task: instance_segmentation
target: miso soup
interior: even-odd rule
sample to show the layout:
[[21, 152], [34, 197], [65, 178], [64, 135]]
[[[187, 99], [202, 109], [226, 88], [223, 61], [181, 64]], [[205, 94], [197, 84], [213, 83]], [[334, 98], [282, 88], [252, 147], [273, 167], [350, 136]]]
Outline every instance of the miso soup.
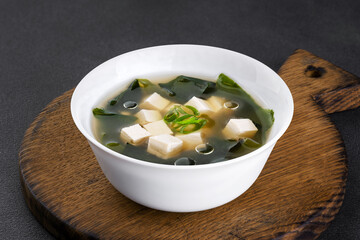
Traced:
[[252, 97], [230, 78], [224, 74], [220, 74], [216, 82], [185, 76], [179, 76], [166, 82], [159, 83], [155, 80], [137, 79], [130, 83], [126, 90], [119, 92], [110, 99], [104, 99], [104, 103], [93, 109], [95, 135], [102, 144], [115, 151], [134, 158], [150, 162], [173, 165], [197, 165], [225, 161], [241, 156], [257, 149], [265, 143], [267, 134], [274, 121], [273, 110], [265, 109], [255, 102]]

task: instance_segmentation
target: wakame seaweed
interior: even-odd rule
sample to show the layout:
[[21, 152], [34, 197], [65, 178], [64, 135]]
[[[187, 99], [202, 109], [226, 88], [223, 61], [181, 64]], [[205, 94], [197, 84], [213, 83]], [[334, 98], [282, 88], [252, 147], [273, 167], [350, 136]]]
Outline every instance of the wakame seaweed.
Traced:
[[191, 77], [181, 75], [177, 77], [171, 81], [167, 83], [160, 83], [159, 85], [169, 96], [174, 98], [180, 103], [184, 103], [194, 96], [200, 97], [204, 93], [208, 93], [216, 89], [216, 84], [213, 82]]
[[114, 105], [116, 104], [122, 99], [128, 95], [133, 93], [133, 90], [140, 88], [149, 88], [148, 90], [154, 89], [153, 88], [154, 84], [152, 83], [147, 79], [136, 79], [128, 86], [127, 90], [124, 91], [118, 95], [114, 98], [109, 101], [109, 105], [113, 106]]
[[[249, 94], [245, 91], [234, 81], [223, 73], [219, 75], [219, 76], [216, 82], [217, 87], [222, 90], [232, 95], [231, 98], [234, 99], [241, 99], [247, 102], [253, 109], [256, 116], [250, 117], [256, 124], [259, 129], [260, 127], [262, 131], [265, 132], [273, 125], [274, 119], [274, 114], [273, 110], [269, 109], [265, 109], [258, 105]], [[262, 140], [265, 140], [266, 135], [264, 134]]]
[[117, 115], [117, 113], [106, 112], [103, 108], [95, 108], [94, 110], [93, 108], [93, 113], [95, 116], [99, 115], [110, 116]]

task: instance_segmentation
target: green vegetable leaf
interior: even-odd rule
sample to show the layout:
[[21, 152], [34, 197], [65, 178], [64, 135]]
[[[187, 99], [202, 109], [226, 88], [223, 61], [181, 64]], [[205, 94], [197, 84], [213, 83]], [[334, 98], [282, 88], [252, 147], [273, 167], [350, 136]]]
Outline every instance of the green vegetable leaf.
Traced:
[[227, 76], [225, 74], [221, 73], [218, 77], [218, 81], [224, 86], [227, 86], [233, 88], [240, 88], [240, 87], [237, 83]]
[[256, 149], [262, 146], [261, 145], [261, 144], [254, 140], [250, 138], [244, 138], [242, 141], [242, 145], [247, 148], [252, 149]]
[[128, 89], [133, 90], [139, 87], [144, 88], [149, 86], [153, 84], [148, 80], [146, 79], [135, 79], [130, 85], [128, 88]]
[[136, 79], [129, 85], [128, 89], [132, 91], [133, 90], [139, 87], [140, 87], [138, 79]]
[[[134, 122], [137, 118], [137, 117], [130, 115], [126, 115], [110, 112], [108, 112], [102, 108], [94, 108], [93, 111], [93, 113], [95, 117], [99, 117], [106, 116], [106, 118], [110, 119], [114, 118], [113, 122], [114, 121], [124, 122]], [[112, 118], [108, 118], [108, 116], [113, 116]]]
[[264, 109], [260, 107], [256, 107], [255, 109], [255, 113], [258, 115], [261, 120], [260, 128], [261, 128], [265, 131], [270, 128], [273, 124], [275, 119], [274, 118], [274, 114], [273, 110], [269, 109]]
[[124, 150], [125, 146], [117, 142], [110, 142], [108, 143], [104, 146], [108, 147], [108, 148], [120, 153], [122, 153]]
[[145, 79], [137, 79], [139, 86], [142, 88], [148, 87], [149, 85], [153, 85], [152, 84], [149, 80]]
[[233, 157], [246, 154], [262, 146], [261, 144], [253, 139], [249, 138], [244, 138], [237, 141], [228, 141], [228, 153], [226, 154], [226, 158], [229, 159], [233, 158]]
[[232, 93], [243, 95], [243, 96], [250, 97], [236, 82], [226, 75], [222, 73], [218, 76], [218, 78], [216, 84], [217, 85], [219, 89], [223, 89], [225, 91]]
[[246, 101], [255, 111], [256, 116], [252, 116], [258, 119], [258, 124], [260, 124], [262, 128], [263, 132], [264, 132], [272, 126], [274, 121], [274, 114], [273, 110], [269, 109], [265, 109], [258, 105], [252, 97], [245, 91], [234, 81], [229, 77], [222, 73], [218, 76], [217, 82], [216, 83], [218, 88], [223, 90], [231, 94], [234, 99], [241, 97], [241, 101]]
[[114, 105], [123, 98], [125, 94], [130, 94], [128, 93], [140, 87], [141, 88], [145, 88], [150, 86], [154, 86], [154, 84], [150, 83], [152, 82], [146, 79], [136, 79], [128, 86], [127, 90], [126, 90], [119, 95], [109, 101], [109, 103], [112, 107]]
[[102, 108], [94, 108], [93, 110], [93, 114], [96, 116], [97, 115], [112, 116], [117, 115], [116, 113], [107, 112]]
[[109, 147], [119, 146], [120, 144], [121, 143], [113, 142], [109, 142], [111, 143], [107, 143], [106, 146]]
[[208, 81], [196, 78], [189, 77], [180, 75], [173, 80], [167, 83], [160, 83], [159, 85], [169, 96], [174, 97], [175, 100], [179, 102], [184, 103], [194, 96], [199, 96], [203, 94], [204, 93], [210, 92], [213, 90], [215, 90], [216, 84], [213, 82]]
[[271, 109], [266, 109], [266, 110], [270, 116], [272, 122], [274, 122], [275, 118], [274, 117], [274, 111]]
[[126, 91], [122, 92], [121, 94], [114, 98], [109, 101], [109, 104], [112, 106], [116, 104], [121, 98], [122, 100], [122, 98], [125, 94]]
[[243, 151], [249, 149], [253, 150], [258, 148], [261, 147], [261, 144], [254, 140], [250, 138], [245, 138], [241, 139], [229, 149], [229, 152], [235, 153], [241, 151]]

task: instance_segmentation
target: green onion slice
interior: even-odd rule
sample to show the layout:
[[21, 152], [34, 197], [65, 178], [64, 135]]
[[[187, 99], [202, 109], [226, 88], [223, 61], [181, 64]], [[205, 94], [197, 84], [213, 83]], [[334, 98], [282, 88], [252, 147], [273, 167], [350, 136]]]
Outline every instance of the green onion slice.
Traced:
[[[184, 106], [176, 105], [167, 112], [164, 117], [164, 121], [168, 124], [173, 131], [178, 132], [184, 134], [186, 134], [194, 132], [200, 129], [204, 126], [205, 126], [208, 121], [207, 119], [199, 117], [200, 113], [197, 109], [193, 107], [188, 105]], [[187, 111], [185, 110], [188, 109]]]

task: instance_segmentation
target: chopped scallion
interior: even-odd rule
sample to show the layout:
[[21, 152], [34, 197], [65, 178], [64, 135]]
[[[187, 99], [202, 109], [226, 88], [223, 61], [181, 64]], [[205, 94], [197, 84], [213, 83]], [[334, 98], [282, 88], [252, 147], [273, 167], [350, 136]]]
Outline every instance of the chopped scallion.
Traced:
[[[185, 134], [191, 133], [200, 129], [206, 124], [208, 120], [204, 118], [200, 118], [199, 116], [200, 114], [198, 110], [191, 106], [187, 105], [183, 107], [181, 106], [175, 106], [172, 108], [166, 113], [164, 117], [164, 121], [170, 126], [172, 130], [180, 133]], [[190, 109], [187, 111], [184, 109], [185, 108]], [[191, 110], [192, 114], [188, 112]]]

